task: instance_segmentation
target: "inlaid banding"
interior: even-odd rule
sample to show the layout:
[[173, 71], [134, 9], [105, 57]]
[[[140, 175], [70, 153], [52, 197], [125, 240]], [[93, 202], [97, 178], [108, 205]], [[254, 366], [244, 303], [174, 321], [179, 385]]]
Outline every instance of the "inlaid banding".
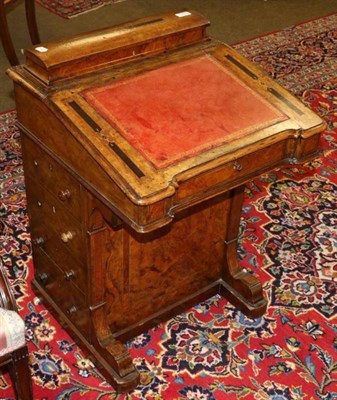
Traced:
[[258, 78], [258, 76], [256, 75], [245, 66], [242, 64], [236, 59], [233, 56], [229, 55], [224, 56], [232, 63], [238, 67], [244, 72], [252, 78], [257, 80]]
[[76, 101], [71, 101], [69, 104], [78, 115], [96, 132], [100, 132], [101, 131], [101, 127], [90, 117]]
[[140, 169], [125, 153], [116, 143], [110, 142], [109, 141], [109, 145], [111, 148], [128, 167], [136, 174], [138, 178], [141, 178], [145, 176], [145, 174]]

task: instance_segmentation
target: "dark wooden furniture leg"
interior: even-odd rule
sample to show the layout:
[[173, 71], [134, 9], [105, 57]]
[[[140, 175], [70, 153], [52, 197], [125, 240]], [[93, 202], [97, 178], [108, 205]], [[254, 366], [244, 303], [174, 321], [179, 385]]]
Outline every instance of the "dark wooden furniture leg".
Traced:
[[[0, 357], [0, 367], [7, 366], [9, 371], [16, 397], [19, 400], [33, 400], [32, 385], [29, 364], [28, 349], [26, 345], [11, 352], [5, 354]], [[0, 266], [0, 307], [9, 310], [13, 310], [17, 312], [17, 308], [14, 296], [10, 289], [9, 284], [4, 272]]]
[[32, 390], [32, 386], [29, 366], [28, 361], [28, 354], [27, 345], [13, 352], [11, 356], [13, 361], [9, 363], [9, 371], [15, 392], [17, 400], [33, 400]]
[[267, 305], [267, 300], [263, 297], [262, 286], [256, 277], [247, 272], [239, 265], [237, 253], [237, 244], [239, 233], [243, 201], [244, 201], [244, 192], [245, 186], [242, 185], [232, 190], [231, 201], [229, 209], [229, 217], [226, 237], [225, 242], [225, 260], [223, 272], [223, 277], [222, 294], [246, 315], [251, 318], [256, 318], [262, 316], [266, 309]]
[[19, 64], [19, 61], [15, 51], [9, 30], [6, 15], [5, 5], [4, 0], [0, 1], [0, 36], [4, 51], [11, 65], [15, 65]]
[[[5, 0], [0, 0], [0, 36], [4, 51], [9, 61], [12, 66], [19, 64], [19, 60], [16, 53], [12, 40], [9, 29], [6, 15], [6, 11]], [[35, 5], [34, 0], [25, 0], [26, 16], [27, 23], [30, 36], [33, 44], [36, 44], [40, 42], [36, 19], [35, 10]]]
[[26, 19], [27, 21], [28, 28], [32, 43], [36, 44], [40, 43], [40, 38], [37, 25], [35, 7], [35, 1], [33, 0], [25, 0]]

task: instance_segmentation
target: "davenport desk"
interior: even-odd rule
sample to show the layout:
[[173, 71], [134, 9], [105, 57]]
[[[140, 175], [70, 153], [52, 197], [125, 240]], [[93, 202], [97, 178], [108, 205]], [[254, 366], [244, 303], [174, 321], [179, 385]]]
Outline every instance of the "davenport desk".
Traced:
[[207, 20], [196, 13], [184, 11], [155, 16], [26, 50], [26, 63], [8, 71], [14, 82], [19, 127], [21, 134], [35, 273], [33, 287], [118, 391], [130, 390], [138, 383], [139, 375], [123, 342], [148, 328], [215, 294], [223, 295], [244, 313], [253, 318], [263, 315], [267, 305], [258, 279], [241, 268], [237, 259], [237, 242], [245, 182], [285, 162], [308, 159], [317, 153], [319, 135], [325, 126], [322, 120], [286, 91], [230, 47], [206, 36]]

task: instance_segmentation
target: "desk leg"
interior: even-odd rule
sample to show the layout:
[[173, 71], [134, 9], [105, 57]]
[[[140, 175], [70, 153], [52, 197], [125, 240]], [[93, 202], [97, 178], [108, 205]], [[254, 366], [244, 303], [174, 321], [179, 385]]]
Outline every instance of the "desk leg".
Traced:
[[133, 364], [131, 357], [124, 344], [114, 338], [108, 323], [107, 318], [105, 297], [106, 283], [105, 285], [107, 260], [109, 256], [107, 249], [105, 248], [107, 228], [106, 224], [100, 211], [96, 208], [90, 216], [88, 233], [89, 237], [90, 266], [89, 291], [89, 297], [93, 338], [93, 345], [91, 353], [94, 359], [94, 362], [106, 379], [115, 387], [118, 392], [123, 392], [128, 391], [136, 387], [139, 382], [139, 373]]
[[246, 315], [251, 318], [255, 318], [259, 317], [265, 312], [267, 305], [267, 300], [263, 297], [262, 286], [256, 277], [245, 271], [239, 264], [237, 253], [237, 244], [239, 232], [241, 215], [244, 198], [244, 192], [245, 186], [242, 185], [232, 191], [230, 200], [229, 215], [225, 243], [225, 259], [222, 280], [223, 278], [222, 294], [234, 305], [238, 308]]

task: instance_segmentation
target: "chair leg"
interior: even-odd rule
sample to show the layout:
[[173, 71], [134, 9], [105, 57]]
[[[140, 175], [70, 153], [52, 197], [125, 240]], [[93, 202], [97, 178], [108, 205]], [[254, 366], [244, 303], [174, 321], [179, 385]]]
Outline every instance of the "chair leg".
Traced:
[[[3, 47], [5, 53], [11, 65], [14, 66], [19, 64], [19, 60], [16, 53], [11, 37], [6, 16], [6, 12], [5, 8], [4, 1], [0, 0], [0, 37]], [[36, 44], [40, 43], [40, 39], [37, 24], [35, 10], [35, 0], [25, 0], [25, 5], [26, 17], [28, 28], [32, 43]]]
[[12, 361], [9, 366], [9, 371], [13, 385], [17, 400], [33, 400], [32, 386], [30, 369], [28, 362], [28, 352], [27, 345], [21, 348], [16, 350], [12, 353]]
[[20, 64], [19, 63], [19, 61], [15, 51], [9, 30], [6, 16], [6, 12], [5, 8], [4, 1], [0, 0], [0, 36], [4, 51], [9, 61], [12, 66]]
[[26, 19], [27, 21], [28, 28], [32, 43], [36, 44], [40, 43], [40, 39], [37, 25], [35, 9], [35, 0], [25, 0]]

